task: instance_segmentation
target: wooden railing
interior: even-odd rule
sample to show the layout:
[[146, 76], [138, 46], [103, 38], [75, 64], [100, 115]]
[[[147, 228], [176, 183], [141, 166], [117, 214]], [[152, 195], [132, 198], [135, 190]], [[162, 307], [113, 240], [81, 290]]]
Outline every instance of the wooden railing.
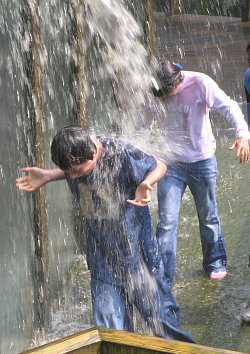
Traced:
[[70, 354], [118, 354], [155, 354], [159, 353], [174, 354], [240, 354], [240, 352], [232, 351], [224, 349], [214, 348], [193, 344], [172, 340], [167, 340], [162, 338], [150, 336], [129, 332], [103, 328], [92, 328], [83, 332], [69, 336], [34, 349], [19, 354]]

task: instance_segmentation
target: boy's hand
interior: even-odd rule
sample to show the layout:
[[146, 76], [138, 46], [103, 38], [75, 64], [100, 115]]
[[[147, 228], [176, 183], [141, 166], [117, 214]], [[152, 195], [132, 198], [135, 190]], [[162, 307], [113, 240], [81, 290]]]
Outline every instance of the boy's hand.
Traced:
[[47, 183], [46, 177], [45, 170], [42, 169], [37, 167], [26, 167], [21, 169], [21, 171], [26, 173], [26, 176], [21, 177], [16, 179], [16, 186], [20, 189], [26, 191], [31, 192], [41, 187]]
[[153, 189], [153, 188], [149, 183], [144, 181], [145, 182], [140, 183], [137, 188], [135, 192], [135, 198], [132, 200], [127, 200], [128, 203], [138, 206], [146, 206], [151, 200], [150, 191], [154, 190]]
[[240, 159], [240, 163], [249, 162], [250, 158], [250, 154], [249, 145], [248, 139], [243, 137], [239, 137], [229, 146], [229, 150], [236, 149], [236, 157]]

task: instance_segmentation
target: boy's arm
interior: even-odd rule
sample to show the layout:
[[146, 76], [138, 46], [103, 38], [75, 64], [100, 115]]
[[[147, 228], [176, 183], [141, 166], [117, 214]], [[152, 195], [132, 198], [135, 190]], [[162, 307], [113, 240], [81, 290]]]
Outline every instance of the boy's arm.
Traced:
[[159, 160], [157, 160], [157, 162], [156, 166], [137, 187], [135, 193], [135, 198], [131, 200], [126, 200], [130, 203], [139, 206], [144, 206], [148, 204], [151, 200], [150, 192], [151, 190], [152, 192], [153, 188], [152, 186], [162, 178], [165, 174], [167, 170], [167, 168], [166, 164]]
[[232, 144], [229, 146], [229, 150], [236, 149], [236, 157], [239, 158], [240, 162], [248, 162], [250, 159], [250, 153], [249, 144], [250, 134], [248, 130], [248, 126], [244, 118], [244, 116], [237, 102], [233, 100], [222, 90], [219, 87], [211, 78], [209, 78], [210, 82], [208, 80], [206, 94], [207, 95], [206, 100], [209, 108], [213, 108], [219, 111], [228, 121], [235, 130], [236, 132], [236, 137]]
[[22, 172], [26, 173], [26, 175], [22, 177], [16, 179], [16, 185], [19, 189], [31, 192], [41, 187], [50, 182], [55, 181], [61, 180], [65, 179], [65, 173], [61, 170], [59, 168], [51, 169], [43, 169], [36, 167], [26, 167], [21, 169]]

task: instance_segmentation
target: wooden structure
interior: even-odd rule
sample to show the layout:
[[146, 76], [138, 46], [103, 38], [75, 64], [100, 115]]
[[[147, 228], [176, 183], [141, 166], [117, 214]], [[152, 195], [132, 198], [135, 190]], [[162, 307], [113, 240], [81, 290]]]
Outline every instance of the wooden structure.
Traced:
[[78, 85], [78, 103], [79, 109], [78, 107], [79, 122], [82, 127], [87, 128], [86, 114], [85, 99], [85, 94], [84, 81], [85, 77], [84, 72], [85, 74], [84, 61], [85, 61], [84, 50], [85, 31], [84, 18], [85, 5], [84, 0], [78, 0], [75, 4], [76, 31], [77, 51], [77, 66], [76, 71], [77, 69]]
[[166, 340], [162, 338], [138, 334], [129, 332], [103, 328], [92, 328], [87, 330], [56, 341], [31, 350], [19, 354], [64, 354], [68, 353], [75, 354], [155, 354], [161, 353], [174, 354], [241, 354], [238, 352], [222, 349], [213, 348], [199, 345], [172, 340]]
[[[49, 275], [49, 261], [48, 238], [46, 207], [46, 197], [44, 188], [41, 188], [32, 194], [34, 213], [34, 244], [35, 248], [34, 257], [34, 294], [35, 307], [37, 311], [35, 315], [35, 321], [38, 328], [40, 329], [49, 327], [50, 319]], [[43, 106], [44, 102], [43, 97], [43, 68], [41, 60], [42, 55], [42, 51], [40, 23], [40, 4], [39, 0], [35, 0], [32, 7], [28, 5], [27, 9], [29, 17], [32, 38], [30, 51], [30, 78], [31, 86], [30, 97], [32, 97], [32, 102], [30, 106], [32, 121], [33, 144], [32, 148], [34, 159], [33, 164], [41, 168], [45, 168], [44, 133], [44, 110]]]
[[153, 0], [148, 0], [147, 3], [147, 22], [148, 28], [149, 46], [149, 51], [150, 57], [155, 54], [155, 46], [154, 27], [154, 19]]

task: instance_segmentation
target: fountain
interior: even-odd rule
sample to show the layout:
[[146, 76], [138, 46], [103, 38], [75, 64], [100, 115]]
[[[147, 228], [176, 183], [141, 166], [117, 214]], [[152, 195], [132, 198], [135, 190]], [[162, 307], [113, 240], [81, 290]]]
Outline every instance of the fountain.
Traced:
[[[250, 33], [249, 23], [242, 24], [240, 17], [210, 17], [183, 13], [190, 2], [180, 1], [182, 13], [176, 13], [179, 7], [171, 7], [176, 11], [173, 17], [167, 12], [154, 12], [154, 34], [152, 30], [152, 16], [149, 40], [145, 37], [147, 13], [151, 8], [129, 1], [113, 0], [87, 1], [75, 0], [31, 0], [25, 1], [1, 0], [3, 10], [0, 15], [1, 41], [0, 67], [1, 117], [0, 184], [2, 200], [1, 227], [1, 255], [0, 352], [11, 354], [47, 342], [92, 326], [88, 273], [82, 252], [84, 245], [81, 240], [82, 225], [76, 221], [79, 212], [63, 182], [48, 186], [39, 196], [26, 195], [16, 190], [14, 181], [22, 166], [34, 164], [52, 166], [49, 156], [49, 148], [51, 137], [57, 129], [69, 123], [77, 122], [98, 133], [117, 135], [157, 154], [158, 150], [150, 146], [150, 132], [137, 128], [146, 125], [140, 107], [145, 99], [145, 92], [150, 83], [152, 73], [149, 64], [153, 51], [160, 58], [173, 58], [183, 63], [185, 69], [204, 71], [215, 78], [225, 91], [240, 103], [245, 113], [245, 100], [242, 85], [242, 74], [246, 64], [245, 49]], [[227, 149], [232, 134], [223, 120], [218, 124], [219, 117], [213, 115], [218, 131], [218, 148], [219, 170], [218, 199], [229, 255], [229, 277], [221, 283], [212, 284], [203, 276], [199, 258], [194, 265], [191, 250], [199, 255], [197, 220], [189, 193], [185, 195], [180, 217], [181, 221], [176, 285], [174, 290], [181, 307], [183, 328], [189, 330], [200, 344], [208, 345], [246, 352], [250, 351], [249, 328], [240, 326], [240, 312], [249, 298], [249, 270], [248, 266], [249, 248], [249, 198], [246, 192], [249, 181], [249, 166], [239, 166]], [[152, 205], [152, 213], [156, 222], [156, 200]]]

